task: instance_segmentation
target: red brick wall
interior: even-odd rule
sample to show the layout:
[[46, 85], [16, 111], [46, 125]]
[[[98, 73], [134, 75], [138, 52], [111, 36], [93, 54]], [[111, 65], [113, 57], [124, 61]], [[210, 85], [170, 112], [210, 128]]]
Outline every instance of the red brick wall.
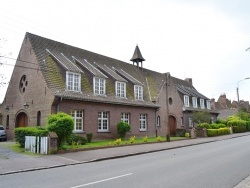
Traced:
[[[127, 137], [134, 136], [138, 137], [142, 137], [146, 135], [149, 136], [155, 136], [155, 109], [151, 108], [137, 107], [117, 105], [111, 104], [107, 104], [88, 102], [84, 102], [67, 100], [63, 99], [60, 104], [60, 111], [68, 113], [72, 110], [82, 110], [84, 113], [83, 121], [84, 123], [84, 129], [85, 133], [84, 134], [92, 132], [93, 134], [93, 139], [101, 139], [116, 138], [118, 137], [117, 133], [116, 128], [117, 123], [121, 120], [121, 113], [130, 113], [130, 117], [131, 131], [127, 135]], [[101, 132], [98, 132], [98, 112], [109, 112], [109, 132], [105, 133]], [[140, 131], [139, 120], [139, 115], [142, 113], [147, 114], [147, 131]]]
[[175, 84], [174, 84], [172, 79], [170, 79], [170, 84], [168, 88], [168, 99], [171, 98], [172, 98], [172, 104], [169, 104], [169, 114], [175, 117], [176, 119], [176, 128], [181, 128], [182, 122], [181, 118], [183, 118], [183, 110], [182, 112], [183, 106], [183, 99], [181, 99], [179, 94], [177, 90], [176, 89]]
[[[12, 74], [11, 81], [8, 87], [5, 98], [2, 105], [2, 110], [3, 118], [2, 122], [5, 127], [7, 123], [6, 120], [9, 114], [9, 128], [7, 131], [8, 139], [13, 139], [15, 135], [13, 135], [16, 122], [16, 118], [20, 112], [26, 113], [28, 117], [28, 126], [36, 126], [37, 122], [37, 112], [41, 110], [41, 125], [46, 125], [46, 118], [51, 112], [51, 105], [53, 100], [53, 96], [50, 91], [47, 87], [44, 79], [41, 72], [38, 69], [38, 63], [36, 59], [35, 55], [31, 47], [29, 40], [24, 39], [18, 58], [18, 60]], [[20, 93], [20, 80], [25, 74], [28, 82], [24, 93]], [[27, 109], [24, 108], [24, 103], [29, 102], [29, 108]], [[9, 106], [9, 111], [7, 112], [4, 110], [7, 105]], [[33, 100], [33, 104], [31, 103]]]

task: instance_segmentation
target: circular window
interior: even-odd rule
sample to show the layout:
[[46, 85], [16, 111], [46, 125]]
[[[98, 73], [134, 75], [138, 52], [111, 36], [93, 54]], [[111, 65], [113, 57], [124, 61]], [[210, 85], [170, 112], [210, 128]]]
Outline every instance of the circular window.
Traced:
[[172, 105], [173, 101], [171, 97], [169, 99], [169, 104]]
[[25, 79], [27, 79], [26, 75], [23, 75], [20, 80], [19, 87], [19, 89], [22, 94], [25, 93], [26, 89], [26, 88], [28, 85], [28, 81]]

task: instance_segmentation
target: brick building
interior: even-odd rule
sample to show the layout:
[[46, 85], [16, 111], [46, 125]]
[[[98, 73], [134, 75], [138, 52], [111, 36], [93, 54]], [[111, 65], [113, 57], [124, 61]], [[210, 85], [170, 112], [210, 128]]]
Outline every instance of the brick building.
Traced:
[[132, 59], [133, 64], [124, 62], [65, 44], [41, 37], [27, 32], [21, 47], [5, 97], [0, 109], [2, 123], [6, 128], [9, 140], [14, 138], [13, 132], [15, 127], [33, 126], [45, 126], [47, 117], [51, 114], [61, 111], [72, 115], [74, 122], [74, 132], [85, 135], [87, 133], [92, 132], [95, 139], [115, 138], [118, 136], [116, 130], [116, 124], [122, 120], [131, 124], [131, 130], [127, 136], [134, 135], [140, 137], [145, 136], [166, 135], [166, 126], [170, 126], [171, 134], [174, 134], [176, 128], [184, 127], [188, 128], [190, 125], [190, 119], [192, 111], [203, 110], [209, 110], [216, 119], [216, 115], [210, 108], [210, 103], [208, 98], [201, 94], [192, 86], [191, 79], [186, 80], [181, 80], [173, 77], [168, 73], [160, 73], [143, 68], [143, 61], [146, 61], [142, 56], [138, 46], [136, 46]]

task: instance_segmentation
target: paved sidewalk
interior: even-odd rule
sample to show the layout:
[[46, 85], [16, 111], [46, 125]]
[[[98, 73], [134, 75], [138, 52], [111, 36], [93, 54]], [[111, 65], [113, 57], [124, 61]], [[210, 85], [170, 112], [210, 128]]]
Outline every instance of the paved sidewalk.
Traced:
[[[126, 146], [110, 148], [93, 150], [83, 151], [61, 154], [51, 155], [33, 156], [8, 158], [0, 158], [0, 175], [4, 175], [23, 172], [38, 170], [60, 167], [63, 166], [80, 164], [90, 162], [122, 157], [130, 156], [148, 153], [166, 150], [194, 145], [202, 144], [212, 142], [224, 140], [242, 136], [246, 136], [250, 135], [248, 131], [247, 133], [243, 133], [214, 137], [201, 138], [177, 141], [156, 143], [137, 145]], [[249, 177], [235, 187], [239, 188], [244, 187], [249, 188], [250, 183], [250, 179]]]

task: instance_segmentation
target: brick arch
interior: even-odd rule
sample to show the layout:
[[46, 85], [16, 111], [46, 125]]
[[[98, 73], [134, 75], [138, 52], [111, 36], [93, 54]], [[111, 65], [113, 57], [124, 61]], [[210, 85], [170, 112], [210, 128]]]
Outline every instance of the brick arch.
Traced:
[[28, 117], [26, 113], [27, 112], [22, 111], [18, 113], [17, 114], [15, 120], [15, 125], [16, 129], [18, 127], [24, 127], [28, 126]]

